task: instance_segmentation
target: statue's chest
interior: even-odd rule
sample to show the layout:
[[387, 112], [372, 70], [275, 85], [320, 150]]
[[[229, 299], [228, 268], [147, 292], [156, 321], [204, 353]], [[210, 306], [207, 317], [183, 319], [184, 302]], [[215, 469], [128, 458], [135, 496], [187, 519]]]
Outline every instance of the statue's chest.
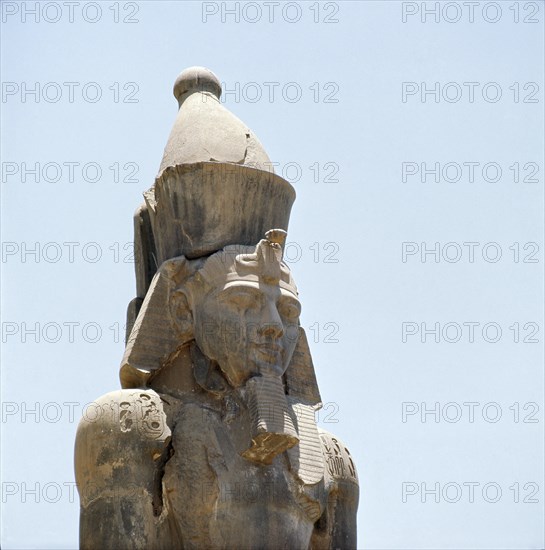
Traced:
[[290, 468], [289, 460], [286, 453], [278, 455], [270, 465], [255, 464], [240, 455], [250, 442], [239, 436], [246, 431], [247, 421], [242, 416], [234, 425], [216, 427], [215, 432], [221, 455], [210, 461], [217, 477], [218, 491], [215, 510], [218, 524], [223, 531], [222, 537], [227, 531], [232, 542], [239, 536], [229, 528], [230, 519], [235, 515], [244, 519], [245, 542], [247, 548], [307, 548], [309, 543], [314, 523], [305, 510], [309, 500]]
[[196, 431], [193, 412], [182, 416], [173, 432], [174, 457], [167, 466], [164, 480], [174, 514], [179, 524], [185, 540], [194, 533], [196, 547], [206, 545], [213, 548], [308, 548], [314, 522], [310, 508], [320, 509], [318, 499], [310, 498], [302, 485], [290, 469], [290, 464], [286, 453], [277, 456], [270, 465], [254, 464], [240, 455], [250, 444], [249, 435], [249, 421], [243, 413], [227, 423], [214, 414], [199, 422], [201, 430]]
[[251, 445], [250, 428], [250, 420], [245, 411], [239, 411], [238, 415], [229, 422], [223, 421], [215, 415], [209, 419], [205, 449], [207, 460], [215, 478], [217, 494], [217, 506], [239, 506], [243, 508], [247, 506], [268, 508], [272, 507], [287, 508], [297, 506], [297, 496], [301, 490], [300, 484], [291, 470], [287, 453], [279, 454], [270, 465], [254, 463], [241, 455]]

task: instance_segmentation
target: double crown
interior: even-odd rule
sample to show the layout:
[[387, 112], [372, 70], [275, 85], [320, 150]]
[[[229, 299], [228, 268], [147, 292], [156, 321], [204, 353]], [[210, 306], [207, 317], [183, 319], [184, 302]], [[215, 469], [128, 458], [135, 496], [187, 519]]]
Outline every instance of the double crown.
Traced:
[[255, 246], [269, 229], [276, 228], [287, 231], [292, 204], [296, 194], [290, 183], [273, 172], [271, 161], [254, 133], [220, 103], [221, 84], [213, 72], [201, 67], [194, 67], [183, 71], [175, 81], [174, 94], [179, 104], [179, 110], [167, 143], [159, 171], [152, 188], [144, 193], [145, 202], [135, 213], [135, 248], [137, 295], [143, 299], [158, 268], [166, 260], [180, 256], [192, 259], [208, 256], [229, 245]]

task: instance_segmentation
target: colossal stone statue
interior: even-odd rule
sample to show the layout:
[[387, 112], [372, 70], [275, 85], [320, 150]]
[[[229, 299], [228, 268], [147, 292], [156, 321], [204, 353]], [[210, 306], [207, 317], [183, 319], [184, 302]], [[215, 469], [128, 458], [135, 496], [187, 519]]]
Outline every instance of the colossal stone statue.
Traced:
[[154, 187], [144, 195], [146, 202], [135, 214], [137, 297], [129, 304], [127, 341], [120, 374], [123, 389], [104, 395], [94, 403], [94, 413], [84, 416], [78, 428], [75, 453], [76, 478], [81, 501], [80, 542], [82, 549], [312, 549], [355, 548], [358, 483], [353, 459], [341, 440], [317, 427], [314, 412], [322, 406], [307, 340], [298, 320], [301, 308], [294, 280], [282, 257], [290, 211], [295, 195], [289, 183], [271, 172], [269, 159], [254, 134], [220, 104], [221, 84], [210, 71], [197, 67], [183, 71], [173, 87], [180, 107]]

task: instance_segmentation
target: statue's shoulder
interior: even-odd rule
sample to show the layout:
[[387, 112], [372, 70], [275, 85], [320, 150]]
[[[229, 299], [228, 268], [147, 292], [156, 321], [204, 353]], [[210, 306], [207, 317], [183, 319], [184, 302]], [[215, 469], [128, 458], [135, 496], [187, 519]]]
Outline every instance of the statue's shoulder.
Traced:
[[122, 389], [105, 394], [87, 405], [78, 426], [77, 437], [80, 441], [89, 437], [100, 437], [101, 434], [111, 436], [118, 435], [127, 439], [150, 440], [163, 440], [170, 435], [161, 398], [155, 391], [148, 389]]
[[89, 483], [96, 482], [99, 486], [101, 477], [110, 478], [115, 470], [111, 465], [115, 464], [119, 466], [144, 463], [149, 460], [151, 468], [154, 461], [163, 451], [170, 434], [161, 398], [155, 391], [146, 389], [123, 389], [105, 394], [87, 405], [78, 426], [75, 449], [75, 459], [76, 477], [79, 482]]
[[78, 426], [75, 448], [75, 472], [81, 507], [80, 528], [80, 546], [85, 549], [162, 547], [158, 542], [163, 535], [166, 516], [163, 512], [160, 478], [161, 470], [171, 453], [170, 434], [161, 397], [155, 391], [147, 389], [123, 389], [106, 394], [87, 405]]
[[340, 482], [352, 484], [357, 487], [359, 485], [355, 462], [348, 448], [339, 437], [327, 431], [320, 427], [318, 429], [325, 464], [326, 476], [332, 483], [340, 483]]
[[328, 494], [327, 509], [316, 523], [312, 537], [311, 548], [322, 549], [338, 548], [353, 549], [357, 548], [357, 536], [356, 532], [359, 491], [358, 478], [354, 460], [345, 444], [335, 435], [318, 427], [325, 465], [325, 480]]

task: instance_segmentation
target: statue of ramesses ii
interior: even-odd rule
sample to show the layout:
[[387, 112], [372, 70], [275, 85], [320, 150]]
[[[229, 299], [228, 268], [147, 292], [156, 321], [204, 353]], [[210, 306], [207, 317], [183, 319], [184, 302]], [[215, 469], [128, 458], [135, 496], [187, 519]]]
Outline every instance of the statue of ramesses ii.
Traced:
[[173, 88], [179, 107], [158, 174], [134, 218], [137, 295], [128, 306], [126, 346], [120, 369], [121, 388], [94, 401], [99, 414], [85, 416], [79, 424], [75, 448], [76, 479], [81, 502], [80, 543], [82, 550], [129, 549], [356, 549], [356, 518], [359, 490], [354, 460], [341, 440], [316, 425], [315, 413], [322, 405], [307, 339], [299, 321], [301, 306], [293, 277], [282, 256], [295, 192], [291, 184], [273, 172], [272, 164], [255, 134], [220, 103], [221, 85], [214, 73], [196, 66], [181, 73]]

